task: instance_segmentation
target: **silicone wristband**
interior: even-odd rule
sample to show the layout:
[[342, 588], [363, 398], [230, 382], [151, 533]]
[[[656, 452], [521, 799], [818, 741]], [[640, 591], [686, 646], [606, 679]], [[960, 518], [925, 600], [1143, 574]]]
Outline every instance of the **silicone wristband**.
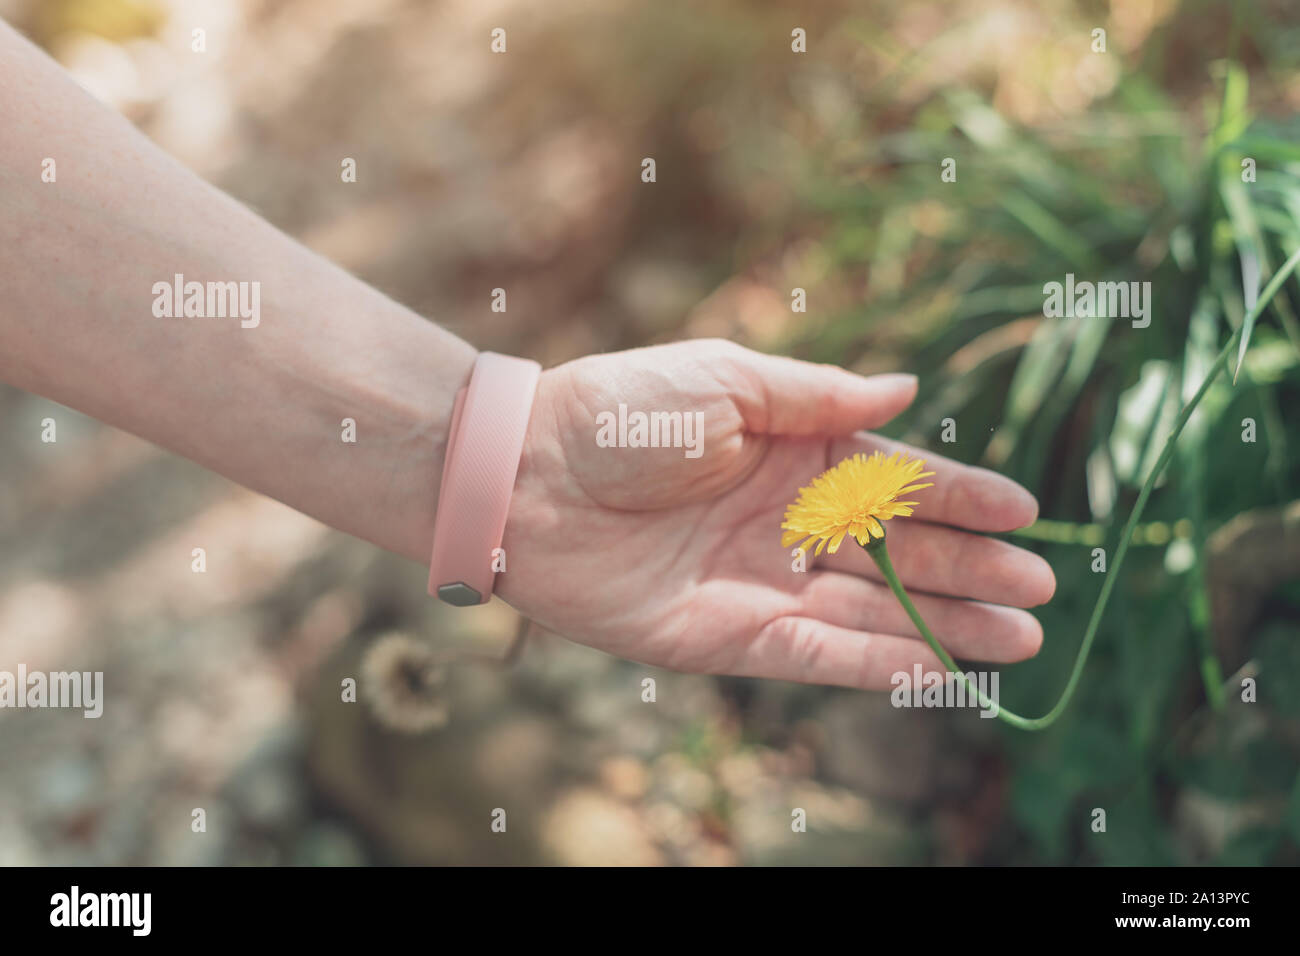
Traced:
[[451, 605], [466, 606], [486, 603], [494, 586], [493, 553], [501, 544], [541, 366], [537, 362], [484, 351], [478, 355], [468, 385], [458, 391], [453, 409], [436, 513], [428, 591]]

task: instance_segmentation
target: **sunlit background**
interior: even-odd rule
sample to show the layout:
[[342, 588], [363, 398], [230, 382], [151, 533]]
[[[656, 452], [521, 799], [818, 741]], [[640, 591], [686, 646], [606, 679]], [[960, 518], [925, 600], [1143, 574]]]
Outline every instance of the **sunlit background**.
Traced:
[[[1300, 11], [1288, 0], [1229, 4], [1172, 0], [780, 3], [547, 0], [0, 0], [0, 12], [171, 154], [302, 242], [477, 345], [556, 363], [585, 353], [708, 335], [866, 371], [909, 370], [922, 376], [919, 402], [890, 433], [1015, 476], [1038, 494], [1047, 523], [1025, 542], [1047, 556], [1060, 580], [1038, 659], [1002, 670], [1002, 701], [1022, 713], [1041, 713], [1060, 692], [1100, 585], [1091, 549], [1112, 544], [1179, 405], [1244, 309], [1242, 261], [1268, 274], [1300, 243]], [[1215, 386], [1150, 505], [1072, 712], [1049, 733], [1030, 737], [973, 714], [893, 709], [886, 695], [675, 674], [617, 660], [535, 630], [511, 653], [520, 622], [504, 604], [459, 614], [424, 596], [424, 572], [134, 438], [0, 385], [0, 670], [103, 670], [107, 687], [102, 720], [67, 711], [0, 710], [0, 863], [231, 863], [922, 864], [1300, 862], [1300, 351], [1294, 280], [1260, 324], [1237, 387]], [[1044, 320], [1042, 286], [1069, 273], [1154, 284], [1152, 326]], [[195, 542], [226, 558], [190, 572]], [[360, 681], [361, 702], [340, 702], [343, 677]], [[58, 417], [58, 444], [38, 441], [45, 416]], [[509, 288], [509, 313], [489, 311], [495, 286]], [[507, 29], [507, 54], [488, 52], [493, 27]], [[1258, 680], [1258, 703], [1239, 702], [1242, 678]], [[656, 158], [657, 183], [640, 183], [641, 158]], [[342, 158], [357, 159], [358, 182], [340, 182]], [[808, 833], [792, 833], [791, 809], [807, 811]], [[508, 833], [491, 832], [493, 809], [507, 810]], [[806, 30], [808, 53], [791, 52], [793, 28]], [[793, 288], [807, 290], [807, 313], [790, 310]], [[192, 809], [206, 810], [207, 833], [191, 832]], [[1258, 442], [1240, 440], [1245, 417], [1258, 422]], [[943, 159], [956, 159], [957, 182], [940, 181]], [[657, 702], [642, 702], [643, 678], [657, 680]], [[1107, 809], [1107, 833], [1090, 829], [1096, 807]], [[956, 422], [957, 442], [939, 441], [944, 418]], [[1242, 159], [1255, 160], [1259, 178], [1242, 183]]]

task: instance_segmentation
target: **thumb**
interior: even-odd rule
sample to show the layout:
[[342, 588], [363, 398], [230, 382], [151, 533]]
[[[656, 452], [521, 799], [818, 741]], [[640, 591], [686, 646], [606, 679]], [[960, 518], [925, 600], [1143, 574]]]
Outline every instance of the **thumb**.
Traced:
[[736, 371], [741, 380], [732, 391], [748, 431], [765, 434], [796, 436], [840, 435], [881, 426], [909, 407], [917, 392], [918, 382], [914, 375], [901, 373], [861, 376], [839, 367], [746, 351], [737, 361]]

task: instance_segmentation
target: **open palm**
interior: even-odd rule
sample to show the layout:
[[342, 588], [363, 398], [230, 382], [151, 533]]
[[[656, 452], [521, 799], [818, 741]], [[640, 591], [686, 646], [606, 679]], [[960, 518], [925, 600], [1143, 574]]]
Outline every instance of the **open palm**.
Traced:
[[[725, 341], [697, 341], [583, 358], [543, 373], [537, 396], [504, 542], [508, 564], [496, 592], [548, 630], [620, 656], [678, 670], [888, 689], [891, 675], [920, 663], [926, 671], [943, 669], [877, 574], [870, 557], [848, 538], [836, 555], [808, 556], [804, 571], [793, 549], [782, 548], [780, 527], [786, 506], [819, 472], [855, 452], [906, 447], [859, 431], [885, 424], [911, 402], [917, 385], [911, 376], [860, 377], [841, 369], [755, 353]], [[1029, 492], [1002, 476], [914, 450], [934, 473], [935, 487], [916, 493], [916, 515], [888, 524], [891, 556], [923, 615], [955, 657], [1009, 663], [1035, 654], [1043, 637], [1035, 617], [1020, 609], [1048, 601], [1056, 585], [1049, 565], [1028, 551], [971, 532], [1007, 531], [1033, 522], [1037, 506]], [[620, 403], [630, 412], [699, 413], [704, 428], [698, 458], [681, 447], [603, 447], [596, 442], [601, 412], [617, 415]]]

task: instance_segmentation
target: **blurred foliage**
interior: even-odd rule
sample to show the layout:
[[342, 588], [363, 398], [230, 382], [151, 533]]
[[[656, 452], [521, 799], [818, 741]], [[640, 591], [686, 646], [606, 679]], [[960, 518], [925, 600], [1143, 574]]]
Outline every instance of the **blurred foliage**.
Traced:
[[[1108, 554], [1176, 414], [1273, 270], [1300, 246], [1300, 122], [1261, 115], [1296, 68], [1295, 27], [1278, 28], [1269, 5], [1187, 5], [1176, 8], [1126, 60], [1110, 91], [1077, 115], [1033, 126], [1003, 115], [979, 87], [939, 85], [900, 116], [893, 94], [917, 59], [903, 57], [846, 119], [844, 140], [827, 137], [794, 205], [818, 211], [810, 257], [824, 262], [826, 289], [858, 288], [863, 294], [831, 316], [822, 312], [772, 346], [819, 360], [864, 367], [886, 342], [921, 376], [922, 390], [905, 437], [964, 461], [987, 465], [1015, 477], [1037, 493], [1051, 534], [1032, 529], [1028, 537], [1071, 538], [1060, 530], [1086, 527], [1105, 540]], [[1253, 626], [1248, 647], [1218, 647], [1228, 674], [1244, 668], [1260, 682], [1260, 703], [1240, 704], [1240, 678], [1220, 688], [1203, 557], [1213, 532], [1239, 513], [1300, 498], [1299, 420], [1286, 414], [1300, 399], [1300, 285], [1291, 279], [1255, 329], [1237, 385], [1221, 378], [1191, 422], [1146, 515], [1185, 533], [1154, 535], [1126, 566], [1074, 705], [1054, 730], [1036, 737], [1005, 731], [1013, 778], [1010, 812], [1022, 837], [991, 862], [1162, 864], [1185, 862], [1262, 863], [1300, 860], [1294, 825], [1300, 736], [1294, 701], [1300, 698], [1300, 608], [1294, 590], [1277, 595]], [[1044, 713], [1062, 688], [1102, 578], [1093, 572], [1090, 536], [1039, 546], [1058, 574], [1058, 594], [1040, 613], [1048, 639], [1040, 656], [1005, 673], [1003, 701], [1022, 715]], [[1134, 328], [1126, 320], [1042, 318], [1045, 282], [1150, 281], [1154, 306], [1150, 328]], [[1216, 54], [1178, 63], [1169, 54], [1208, 23], [1220, 26]], [[1188, 846], [1189, 817], [1209, 813], [1217, 838]], [[1212, 714], [1199, 676], [1203, 658], [1214, 694], [1226, 693], [1227, 707]], [[1106, 809], [1109, 837], [1089, 837], [1089, 812]], [[941, 182], [941, 161], [956, 159], [957, 182]], [[1258, 422], [1257, 443], [1242, 442], [1244, 418]], [[942, 420], [956, 421], [957, 442], [941, 442]], [[1256, 164], [1256, 181], [1243, 181], [1245, 159]], [[890, 128], [867, 130], [881, 116], [892, 117]], [[1263, 90], [1252, 95], [1252, 71]]]

